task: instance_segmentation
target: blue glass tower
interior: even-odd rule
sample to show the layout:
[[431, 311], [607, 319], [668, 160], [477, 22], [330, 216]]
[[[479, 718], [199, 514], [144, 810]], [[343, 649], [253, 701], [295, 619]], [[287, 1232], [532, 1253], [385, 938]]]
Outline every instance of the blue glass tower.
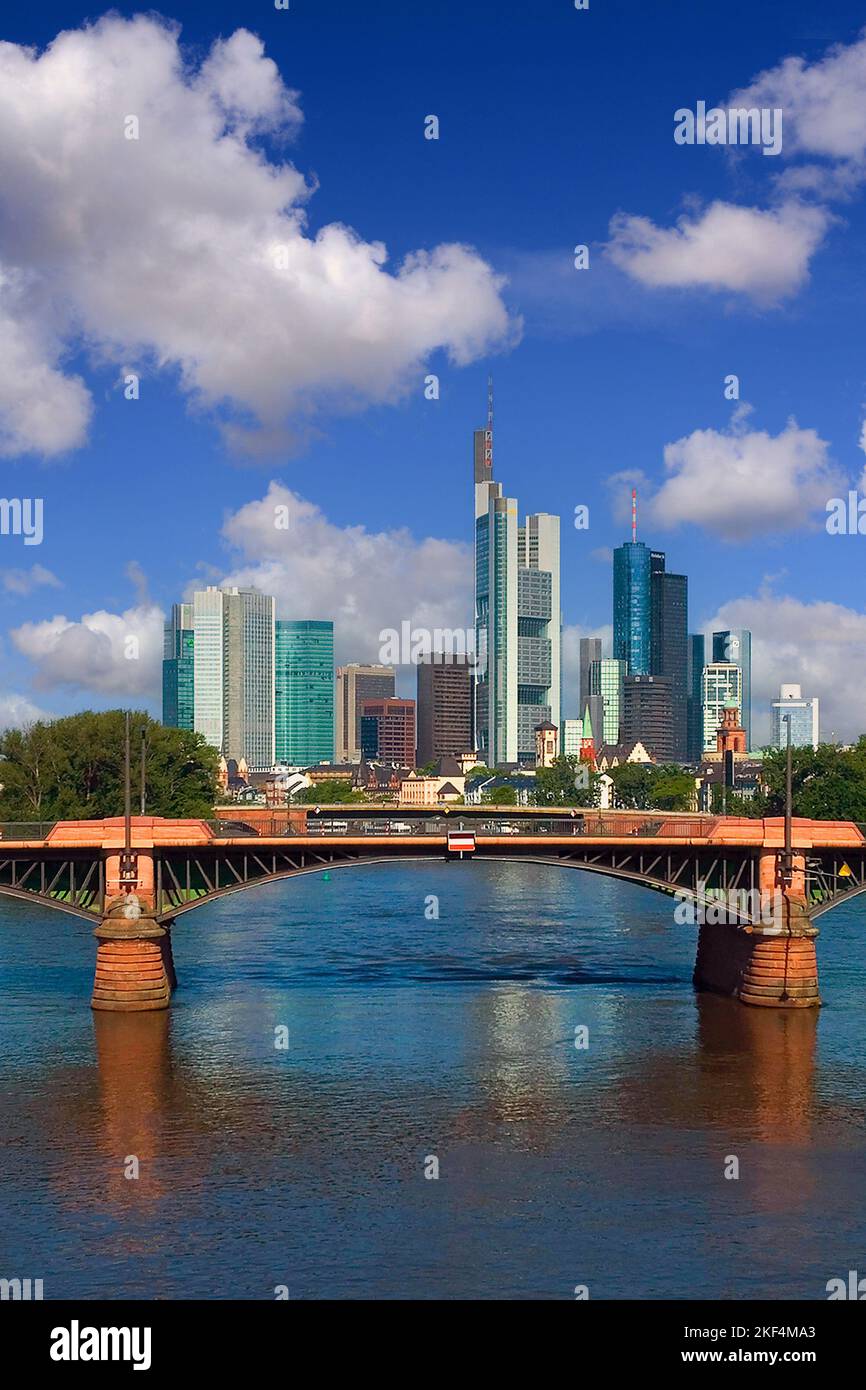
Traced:
[[613, 657], [626, 663], [627, 674], [649, 674], [651, 659], [651, 552], [644, 543], [633, 541], [614, 549]]
[[277, 762], [301, 767], [334, 760], [334, 648], [333, 623], [329, 621], [277, 621], [275, 636], [275, 741]]

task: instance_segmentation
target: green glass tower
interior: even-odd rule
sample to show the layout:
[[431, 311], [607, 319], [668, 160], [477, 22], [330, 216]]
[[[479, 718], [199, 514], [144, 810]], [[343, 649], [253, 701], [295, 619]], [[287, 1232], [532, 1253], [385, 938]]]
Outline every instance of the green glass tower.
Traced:
[[334, 648], [333, 623], [329, 621], [277, 621], [275, 637], [275, 734], [277, 762], [300, 767], [333, 760], [335, 727], [334, 690]]
[[163, 671], [163, 725], [192, 730], [194, 726], [194, 638], [192, 604], [177, 604], [173, 606], [171, 620], [165, 625]]

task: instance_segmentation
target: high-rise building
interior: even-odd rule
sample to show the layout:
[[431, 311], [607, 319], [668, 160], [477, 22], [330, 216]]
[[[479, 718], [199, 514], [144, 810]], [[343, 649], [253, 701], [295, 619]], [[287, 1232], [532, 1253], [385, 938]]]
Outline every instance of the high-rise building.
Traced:
[[705, 664], [705, 639], [703, 634], [689, 634], [687, 649], [687, 757], [690, 762], [699, 762], [703, 756], [704, 748], [703, 709], [703, 672]]
[[474, 670], [465, 657], [452, 657], [446, 654], [435, 653], [417, 665], [417, 760], [419, 767], [445, 756], [453, 756], [471, 751], [474, 746], [473, 706]]
[[650, 672], [652, 647], [651, 573], [660, 556], [663, 569], [664, 557], [658, 552], [651, 552], [644, 543], [636, 540], [637, 515], [636, 492], [632, 490], [632, 540], [614, 549], [613, 636], [613, 657], [625, 662], [627, 674], [645, 674]]
[[535, 727], [547, 721], [560, 726], [560, 651], [561, 641], [559, 517], [544, 513], [528, 516], [523, 526], [518, 525], [518, 500], [503, 496], [501, 484], [493, 480], [492, 392], [489, 399], [487, 429], [474, 432], [475, 522], [475, 613], [477, 666], [475, 699], [476, 745], [480, 759], [489, 766], [520, 762], [535, 765]]
[[712, 661], [717, 662], [730, 662], [739, 666], [742, 674], [742, 693], [741, 722], [747, 737], [747, 748], [751, 750], [751, 633], [748, 629], [716, 631], [712, 635]]
[[665, 555], [660, 552], [651, 552], [651, 646], [650, 669], [653, 674], [670, 677], [671, 682], [673, 759], [685, 762], [688, 754], [688, 581], [686, 576], [665, 572]]
[[742, 690], [742, 673], [739, 666], [731, 662], [714, 662], [704, 666], [702, 681], [703, 727], [703, 747], [705, 752], [717, 751], [717, 733], [724, 720], [724, 709], [729, 706], [734, 706], [741, 712]]
[[597, 637], [580, 638], [579, 645], [579, 687], [578, 712], [582, 720], [587, 701], [592, 693], [590, 682], [590, 669], [593, 662], [602, 660], [602, 646], [601, 639]]
[[359, 762], [361, 755], [360, 724], [361, 706], [365, 700], [386, 699], [394, 696], [396, 674], [393, 667], [384, 665], [366, 665], [353, 663], [337, 668], [336, 678], [336, 759], [338, 763]]
[[624, 661], [614, 658], [601, 658], [592, 662], [590, 673], [590, 691], [592, 697], [601, 697], [603, 709], [601, 737], [594, 730], [597, 748], [602, 743], [609, 745], [618, 745], [620, 738], [623, 715], [623, 683], [626, 672], [626, 665]]
[[193, 605], [188, 603], [173, 604], [170, 620], [165, 624], [164, 637], [162, 721], [165, 726], [194, 730], [194, 646]]
[[332, 622], [307, 620], [291, 621], [276, 620], [275, 629], [275, 753], [277, 762], [299, 767], [334, 761], [334, 638]]
[[374, 759], [414, 768], [416, 759], [416, 702], [411, 699], [389, 698], [382, 700], [366, 700], [362, 703], [360, 725], [361, 751], [364, 759]]
[[578, 719], [564, 719], [561, 724], [560, 737], [560, 746], [562, 755], [580, 757], [583, 735], [583, 721]]
[[670, 677], [645, 674], [625, 675], [623, 686], [622, 742], [628, 745], [640, 741], [657, 763], [669, 762], [674, 757], [672, 727], [672, 682]]
[[780, 699], [772, 703], [772, 733], [773, 745], [777, 748], [785, 748], [787, 744], [788, 721], [790, 721], [792, 747], [810, 747], [817, 749], [819, 741], [819, 697], [803, 698], [801, 692], [801, 686], [797, 684], [782, 684], [780, 688]]
[[251, 590], [222, 590], [213, 586], [195, 593], [191, 602], [173, 606], [171, 619], [166, 626], [163, 670], [164, 686], [164, 721], [192, 728], [227, 759], [245, 760], [250, 770], [272, 768], [274, 761], [274, 598]]

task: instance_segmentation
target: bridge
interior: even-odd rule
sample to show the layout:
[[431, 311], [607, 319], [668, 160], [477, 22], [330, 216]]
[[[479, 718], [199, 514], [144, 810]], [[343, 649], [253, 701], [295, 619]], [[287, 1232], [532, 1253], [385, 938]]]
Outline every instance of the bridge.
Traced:
[[180, 820], [141, 816], [88, 821], [0, 825], [0, 894], [37, 902], [94, 923], [98, 943], [93, 1008], [133, 1012], [166, 1007], [176, 982], [170, 930], [182, 915], [219, 897], [274, 880], [386, 861], [497, 859], [551, 864], [626, 880], [677, 898], [675, 920], [699, 926], [695, 986], [733, 995], [745, 1003], [777, 1007], [818, 1006], [816, 919], [839, 903], [866, 891], [866, 838], [863, 827], [847, 822], [744, 818], [659, 812], [621, 812], [542, 808], [455, 807], [447, 809], [354, 805], [280, 810], [231, 808], [230, 819]]

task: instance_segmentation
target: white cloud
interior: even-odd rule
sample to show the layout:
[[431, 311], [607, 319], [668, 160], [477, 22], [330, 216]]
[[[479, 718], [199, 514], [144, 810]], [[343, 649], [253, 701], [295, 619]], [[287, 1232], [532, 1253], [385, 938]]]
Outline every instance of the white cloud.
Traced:
[[792, 418], [778, 436], [742, 427], [742, 411], [729, 431], [699, 430], [664, 447], [664, 460], [667, 479], [645, 506], [654, 525], [671, 528], [685, 522], [704, 526], [726, 540], [746, 540], [761, 534], [790, 531], [809, 525], [816, 509], [824, 513], [827, 501], [846, 483], [830, 460], [827, 443], [812, 429], [800, 429]]
[[12, 569], [0, 570], [0, 584], [5, 591], [21, 596], [30, 595], [37, 587], [49, 587], [58, 588], [62, 586], [59, 580], [51, 571], [39, 564], [34, 564], [28, 570], [22, 569]]
[[[224, 535], [238, 553], [238, 561], [222, 579], [223, 585], [253, 587], [276, 596], [278, 616], [289, 619], [334, 619], [337, 660], [379, 660], [379, 633], [409, 620], [414, 628], [465, 628], [473, 624], [472, 553], [468, 544], [428, 537], [418, 540], [406, 529], [374, 533], [359, 525], [342, 528], [329, 521], [319, 507], [273, 481], [264, 497], [246, 504], [226, 520]], [[289, 507], [289, 530], [274, 525], [277, 507]]]
[[726, 104], [738, 107], [781, 107], [783, 111], [783, 150], [784, 154], [799, 153], [853, 162], [862, 161], [866, 152], [866, 34], [866, 30], [851, 45], [835, 44], [817, 62], [810, 64], [800, 56], [788, 56], [780, 64], [762, 73], [745, 88], [733, 94]]
[[160, 689], [164, 614], [155, 605], [131, 607], [121, 614], [113, 614], [103, 610], [84, 615], [79, 622], [59, 615], [45, 621], [24, 624], [10, 633], [14, 645], [35, 667], [34, 685], [39, 689], [63, 687], [78, 688], [103, 695], [151, 696]]
[[778, 697], [781, 683], [799, 682], [804, 696], [819, 696], [821, 737], [828, 740], [832, 731], [841, 740], [851, 740], [866, 732], [866, 710], [862, 696], [866, 683], [866, 614], [830, 601], [803, 602], [790, 596], [777, 596], [766, 589], [757, 596], [745, 596], [725, 603], [706, 627], [707, 631], [744, 627], [752, 632], [752, 681], [753, 743], [770, 741], [770, 702]]
[[37, 721], [50, 719], [54, 717], [41, 709], [24, 696], [16, 693], [0, 694], [0, 732], [12, 728], [22, 728]]
[[[0, 44], [0, 259], [11, 298], [0, 331], [10, 368], [0, 380], [0, 449], [51, 453], [82, 443], [91, 405], [78, 378], [58, 375], [59, 348], [84, 340], [91, 353], [142, 372], [170, 367], [197, 404], [216, 410], [235, 442], [248, 443], [251, 427], [278, 439], [292, 415], [306, 416], [325, 401], [342, 405], [391, 400], [437, 348], [458, 365], [512, 341], [519, 326], [510, 322], [500, 296], [501, 281], [471, 249], [452, 243], [413, 253], [391, 270], [383, 243], [364, 241], [342, 222], [307, 233], [304, 206], [313, 191], [291, 164], [269, 162], [253, 138], [264, 129], [275, 139], [292, 134], [301, 118], [296, 94], [287, 90], [258, 38], [243, 29], [216, 43], [198, 69], [179, 48], [178, 29], [153, 17], [109, 15], [93, 25], [60, 34], [42, 54], [11, 43]], [[124, 138], [129, 115], [139, 120], [139, 139]]]
[[606, 255], [621, 269], [643, 285], [654, 288], [684, 287], [737, 292], [750, 296], [759, 303], [770, 304], [796, 292], [808, 278], [809, 260], [823, 239], [832, 217], [826, 210], [792, 200], [768, 211], [716, 201], [700, 213], [682, 215], [674, 228], [661, 228], [645, 217], [619, 214], [612, 219]]

